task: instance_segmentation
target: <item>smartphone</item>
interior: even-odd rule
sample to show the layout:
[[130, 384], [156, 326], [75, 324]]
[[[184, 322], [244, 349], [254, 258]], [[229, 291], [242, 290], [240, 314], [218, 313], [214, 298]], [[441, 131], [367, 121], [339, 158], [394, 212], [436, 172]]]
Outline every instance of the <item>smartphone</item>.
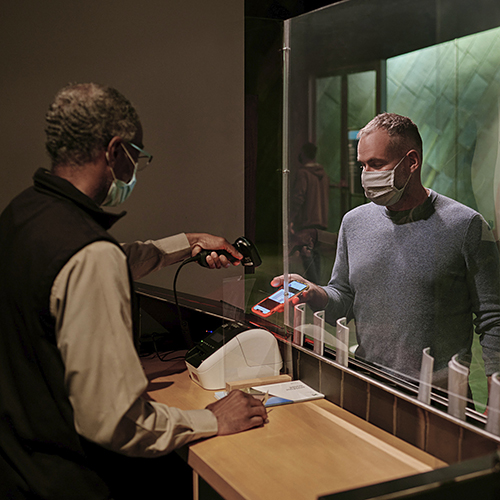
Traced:
[[[284, 287], [281, 287], [280, 289], [258, 303], [252, 307], [252, 311], [260, 316], [265, 317], [272, 315], [284, 302]], [[288, 299], [298, 295], [308, 289], [309, 285], [300, 281], [295, 280], [288, 283], [289, 294]]]

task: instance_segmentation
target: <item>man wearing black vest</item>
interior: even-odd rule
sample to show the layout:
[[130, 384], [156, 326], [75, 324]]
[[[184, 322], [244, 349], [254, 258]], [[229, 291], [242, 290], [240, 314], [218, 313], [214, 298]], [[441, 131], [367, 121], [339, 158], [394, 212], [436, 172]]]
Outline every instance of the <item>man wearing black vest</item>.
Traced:
[[[121, 216], [104, 211], [100, 206], [116, 206], [127, 198], [135, 183], [136, 171], [153, 159], [143, 148], [141, 123], [131, 103], [114, 89], [93, 84], [78, 84], [61, 89], [47, 113], [46, 147], [52, 161], [51, 171], [40, 169], [34, 175], [34, 185], [15, 198], [0, 216], [0, 498], [87, 499], [129, 498], [136, 492], [130, 481], [135, 460], [160, 457], [150, 461], [151, 469], [173, 450], [190, 441], [219, 434], [230, 434], [263, 425], [267, 415], [262, 403], [238, 391], [202, 410], [183, 411], [140, 398], [147, 384], [134, 344], [135, 319], [132, 280], [204, 250], [226, 250], [237, 258], [243, 257], [223, 238], [201, 233], [182, 234], [156, 241], [121, 246], [107, 231]], [[213, 252], [206, 259], [211, 268], [231, 265], [228, 259]], [[165, 484], [172, 490], [167, 470], [163, 469]], [[152, 478], [141, 478], [145, 487]]]

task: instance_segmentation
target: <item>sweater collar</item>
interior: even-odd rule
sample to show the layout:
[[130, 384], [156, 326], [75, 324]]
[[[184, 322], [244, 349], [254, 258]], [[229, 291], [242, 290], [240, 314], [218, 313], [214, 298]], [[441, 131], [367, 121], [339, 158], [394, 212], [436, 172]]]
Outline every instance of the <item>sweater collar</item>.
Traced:
[[436, 193], [429, 189], [429, 194], [425, 201], [420, 205], [411, 209], [403, 211], [392, 211], [387, 208], [382, 206], [380, 207], [386, 217], [390, 218], [394, 223], [399, 225], [428, 219], [435, 211], [434, 203], [436, 198]]
[[44, 168], [40, 168], [35, 173], [33, 177], [34, 181], [34, 187], [37, 191], [51, 196], [69, 200], [87, 213], [100, 225], [107, 230], [115, 223], [125, 215], [125, 210], [118, 214], [106, 212], [95, 203], [92, 199], [87, 196], [68, 181], [60, 177], [54, 175]]

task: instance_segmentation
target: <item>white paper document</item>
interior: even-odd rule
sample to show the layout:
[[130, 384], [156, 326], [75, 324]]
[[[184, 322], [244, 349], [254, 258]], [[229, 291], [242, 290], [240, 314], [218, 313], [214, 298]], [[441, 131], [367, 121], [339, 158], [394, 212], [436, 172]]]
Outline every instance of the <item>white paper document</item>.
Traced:
[[[318, 392], [299, 380], [256, 386], [242, 390], [262, 400], [266, 407], [275, 406], [324, 398], [324, 394]], [[227, 395], [227, 391], [219, 391], [215, 393], [215, 399], [221, 399]]]

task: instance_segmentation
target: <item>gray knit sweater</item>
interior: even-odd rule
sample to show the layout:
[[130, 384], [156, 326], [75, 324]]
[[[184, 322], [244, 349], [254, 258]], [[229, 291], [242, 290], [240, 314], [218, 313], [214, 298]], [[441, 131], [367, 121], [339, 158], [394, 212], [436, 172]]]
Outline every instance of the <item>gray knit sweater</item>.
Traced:
[[337, 256], [329, 284], [324, 288], [330, 297], [326, 312], [327, 320], [331, 323], [344, 316], [355, 319], [358, 348], [356, 353], [359, 357], [415, 378], [419, 376], [423, 348], [429, 347], [434, 358], [435, 382], [441, 386], [446, 377], [446, 367], [452, 356], [458, 353], [464, 361], [470, 360], [470, 352], [474, 329], [480, 335], [487, 376], [500, 369], [500, 265], [497, 247], [491, 230], [480, 214], [460, 203], [431, 191], [425, 203], [410, 211], [392, 212], [385, 207], [369, 203], [356, 208], [345, 215], [340, 229]]

